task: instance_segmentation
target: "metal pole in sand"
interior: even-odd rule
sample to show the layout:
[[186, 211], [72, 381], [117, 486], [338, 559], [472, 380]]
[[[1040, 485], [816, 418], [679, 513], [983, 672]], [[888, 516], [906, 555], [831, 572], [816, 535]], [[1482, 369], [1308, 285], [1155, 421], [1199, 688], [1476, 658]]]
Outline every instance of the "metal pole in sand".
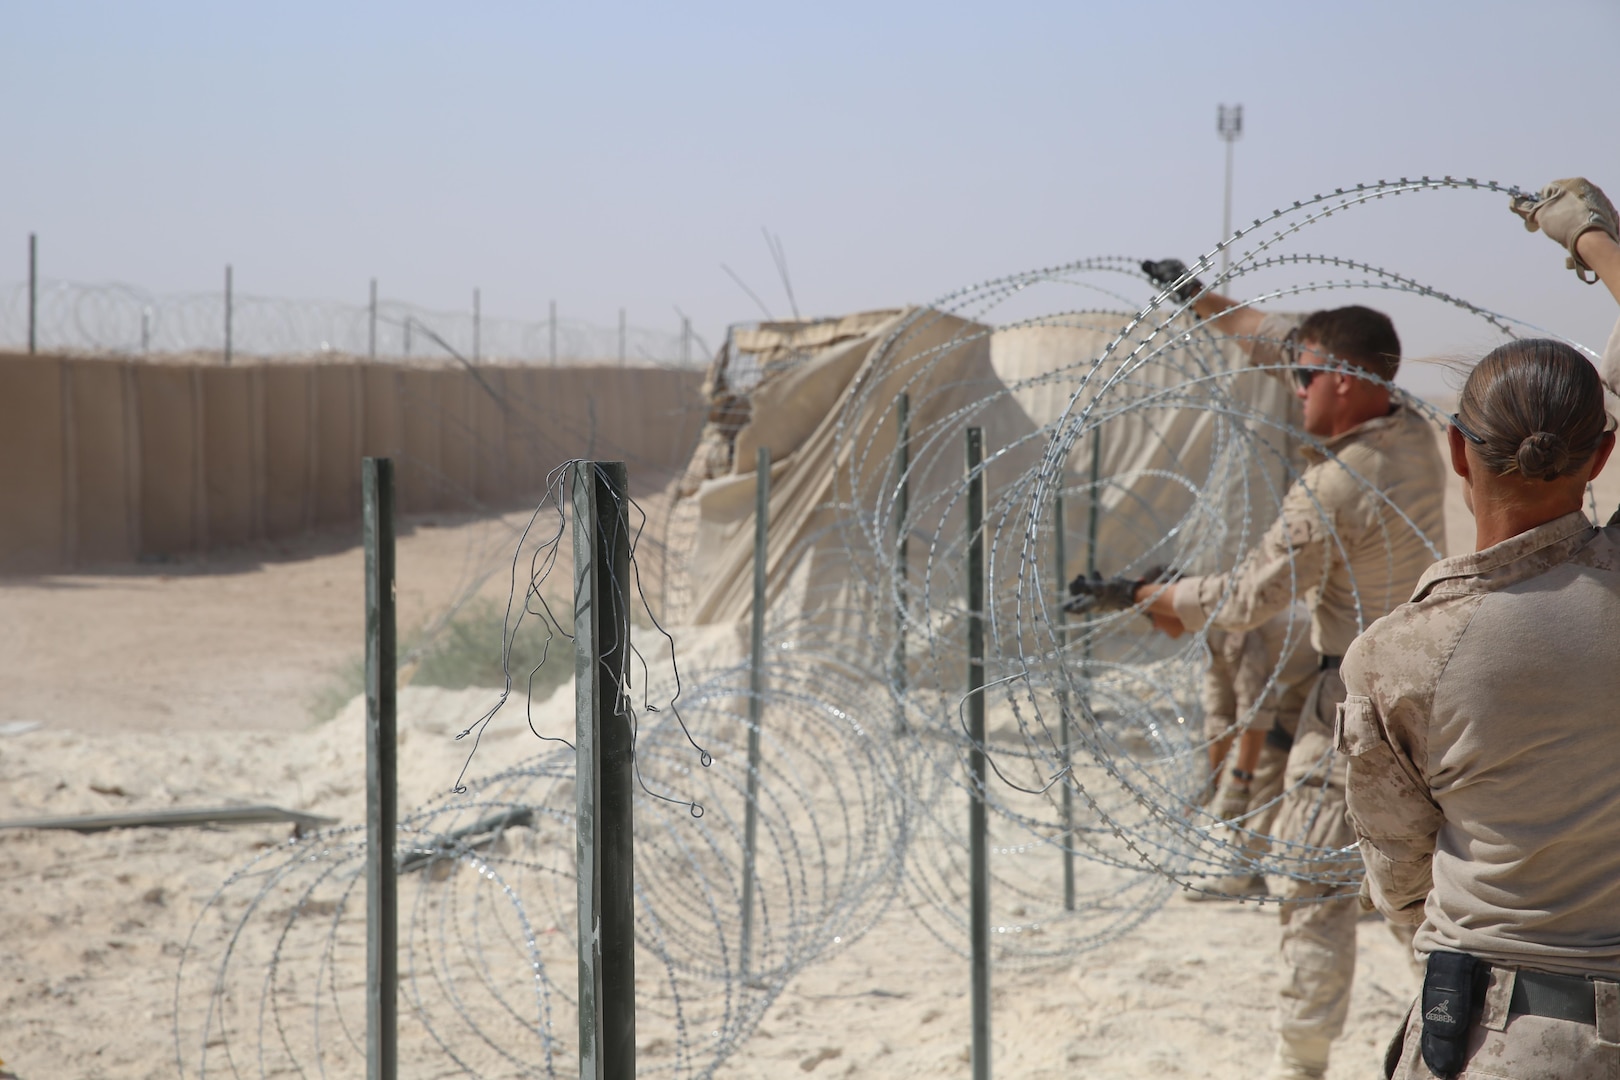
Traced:
[[[1097, 563], [1096, 556], [1099, 516], [1099, 504], [1098, 493], [1100, 470], [1100, 427], [1092, 432], [1092, 452], [1090, 464], [1088, 522], [1087, 576], [1097, 574]], [[1089, 637], [1087, 659], [1089, 660]]]
[[906, 612], [908, 604], [908, 548], [910, 411], [909, 394], [902, 392], [896, 398], [897, 436], [895, 455], [896, 493], [894, 513], [896, 572], [895, 578], [896, 596], [894, 633], [895, 637], [891, 679], [897, 702], [896, 731], [903, 734], [907, 729], [904, 704], [907, 686], [906, 629]]
[[366, 606], [367, 947], [367, 1011], [366, 1048], [368, 1080], [394, 1080], [397, 1074], [397, 888], [395, 854], [396, 802], [396, 650], [393, 467], [389, 458], [362, 459], [363, 533], [365, 550]]
[[[1054, 518], [1055, 574], [1057, 590], [1056, 632], [1059, 669], [1068, 643], [1067, 612], [1065, 608], [1067, 579], [1066, 530], [1065, 504], [1062, 486], [1067, 473], [1061, 473], [1054, 501]], [[1072, 784], [1070, 776], [1065, 775], [1061, 791], [1064, 909], [1068, 911], [1075, 911], [1075, 883], [1074, 872]], [[1071, 745], [1072, 712], [1066, 684], [1060, 672], [1055, 686], [1059, 710], [1060, 760], [1066, 775], [1072, 766]]]
[[969, 815], [971, 981], [971, 1056], [973, 1080], [988, 1080], [991, 1075], [989, 896], [985, 761], [984, 653], [985, 557], [983, 534], [984, 489], [982, 428], [970, 427], [966, 430], [966, 468], [968, 483], [966, 506], [967, 546], [967, 617], [968, 681], [966, 702], [969, 733], [968, 764], [970, 794]]
[[232, 360], [233, 340], [233, 273], [231, 265], [227, 264], [225, 268], [224, 315], [224, 342], [223, 359], [224, 365], [229, 366]]
[[760, 446], [756, 458], [756, 506], [750, 674], [749, 721], [747, 744], [748, 769], [746, 787], [740, 954], [740, 966], [745, 982], [751, 971], [755, 893], [760, 743], [764, 682], [764, 643], [770, 474], [770, 453], [768, 447]]
[[627, 468], [623, 462], [581, 461], [575, 465], [572, 487], [575, 580], [576, 766], [579, 1074], [582, 1080], [633, 1080], [635, 1073], [635, 951], [633, 845], [633, 734], [627, 690], [631, 651], [628, 614], [629, 544]]
[[28, 246], [28, 354], [35, 354], [37, 346], [37, 235], [30, 232]]

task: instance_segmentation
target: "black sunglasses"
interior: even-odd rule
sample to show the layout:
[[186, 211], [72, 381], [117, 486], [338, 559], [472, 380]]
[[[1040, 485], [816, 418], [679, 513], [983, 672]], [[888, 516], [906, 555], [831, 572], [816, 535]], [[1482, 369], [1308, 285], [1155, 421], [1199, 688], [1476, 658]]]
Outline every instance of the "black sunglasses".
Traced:
[[1292, 372], [1295, 382], [1301, 390], [1307, 390], [1318, 374], [1326, 373], [1329, 369], [1318, 366], [1307, 366], [1302, 365], [1293, 367]]
[[1465, 439], [1477, 446], [1485, 446], [1487, 441], [1463, 423], [1458, 414], [1452, 413], [1449, 418], [1451, 424], [1463, 435]]
[[[1454, 413], [1449, 415], [1449, 422], [1463, 435], [1465, 439], [1477, 446], [1486, 446], [1486, 439], [1476, 433], [1463, 422], [1458, 414]], [[1604, 434], [1616, 430], [1616, 419], [1612, 416], [1607, 416], [1604, 430]]]

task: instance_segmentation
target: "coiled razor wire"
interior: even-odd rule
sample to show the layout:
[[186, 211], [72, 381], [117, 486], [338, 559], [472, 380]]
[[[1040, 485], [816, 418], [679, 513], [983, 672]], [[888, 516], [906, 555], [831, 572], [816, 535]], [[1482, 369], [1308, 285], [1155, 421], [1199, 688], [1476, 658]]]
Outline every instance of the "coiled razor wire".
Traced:
[[[1267, 832], [1279, 799], [1225, 823], [1205, 808], [1208, 746], [1197, 693], [1210, 653], [1206, 631], [1169, 641], [1132, 613], [1065, 617], [1061, 582], [1082, 565], [1129, 575], [1163, 564], [1191, 573], [1229, 572], [1255, 544], [1301, 472], [1300, 446], [1330, 453], [1257, 387], [1270, 377], [1235, 357], [1235, 343], [1141, 274], [1137, 260], [1112, 255], [994, 280], [914, 312], [874, 347], [838, 418], [837, 489], [819, 528], [778, 561], [792, 580], [770, 611], [763, 706], [754, 950], [739, 956], [750, 670], [725, 660], [681, 684], [674, 666], [642, 656], [632, 668], [640, 788], [635, 797], [639, 1068], [648, 1075], [708, 1076], [745, 1040], [794, 974], [866, 933], [896, 900], [943, 943], [967, 951], [966, 773], [963, 429], [986, 429], [987, 744], [994, 941], [998, 963], [1065, 958], [1129, 932], [1178, 891], [1219, 892], [1223, 875], [1258, 873], [1331, 891], [1354, 883], [1357, 854]], [[476, 1075], [553, 1075], [573, 1069], [575, 921], [572, 749], [555, 741], [522, 767], [459, 782], [455, 793], [403, 817], [397, 863], [403, 873], [401, 1059]], [[176, 989], [176, 1045], [181, 1074], [352, 1073], [363, 1052], [363, 833], [325, 832], [268, 852], [225, 882], [194, 927]], [[1240, 231], [1190, 268], [1220, 294], [1255, 273], [1291, 279], [1242, 304], [1315, 305], [1328, 292], [1391, 292], [1455, 308], [1508, 337], [1531, 327], [1367, 262], [1287, 249], [1311, 225], [1393, 195], [1457, 190], [1520, 195], [1494, 182], [1426, 178], [1357, 186], [1303, 200]], [[539, 586], [558, 565], [564, 522], [560, 488], [536, 515], [516, 552], [506, 637], [539, 632], [561, 647], [572, 622], [551, 611]], [[1033, 334], [1056, 344], [1061, 361], [1002, 378], [991, 363]], [[897, 392], [910, 396], [910, 466], [898, 475], [889, 452]], [[480, 733], [517, 693], [538, 736], [528, 672], [510, 672], [506, 693], [463, 734]], [[1307, 819], [1335, 810], [1310, 789], [1330, 762], [1298, 762]], [[1155, 452], [1126, 468], [1107, 449], [1128, 435]], [[1063, 855], [1079, 860], [1073, 908], [1063, 905]], [[912, 554], [900, 560], [894, 526], [903, 489], [909, 504], [899, 523]], [[1295, 604], [1287, 636], [1302, 641], [1309, 631]], [[1237, 247], [1229, 273], [1211, 273], [1217, 254]], [[1297, 578], [1293, 597], [1303, 600], [1320, 582]], [[1427, 405], [1392, 387], [1401, 403], [1434, 415]], [[1363, 480], [1396, 522], [1401, 511]], [[1070, 558], [1054, 565], [1059, 528]], [[829, 551], [843, 577], [827, 584]], [[1329, 544], [1344, 543], [1323, 511]], [[543, 662], [572, 662], [565, 645]], [[1439, 558], [1441, 537], [1421, 537]]]
[[[747, 665], [728, 665], [693, 676], [645, 655], [633, 667], [638, 788], [635, 807], [638, 1074], [707, 1077], [746, 1039], [780, 991], [805, 964], [856, 941], [878, 919], [898, 889], [907, 832], [892, 743], [870, 730], [866, 717], [888, 715], [887, 690], [841, 657], [819, 654], [815, 628], [782, 627], [766, 669], [752, 955], [739, 956], [750, 673]], [[438, 1076], [447, 1065], [468, 1075], [552, 1076], [576, 1069], [576, 846], [572, 748], [536, 729], [553, 744], [529, 762], [489, 777], [457, 780], [456, 791], [401, 818], [395, 861], [400, 874], [400, 1061]], [[365, 1049], [364, 828], [318, 833], [271, 850], [231, 876], [204, 907], [184, 948], [175, 1001], [177, 1065], [182, 1076], [349, 1075], [361, 1066]], [[517, 551], [505, 657], [519, 632], [547, 637], [544, 663], [574, 663], [565, 639], [573, 623], [546, 603], [541, 586], [563, 561], [562, 468]], [[497, 703], [462, 734], [479, 734], [533, 673], [517, 670]], [[641, 642], [658, 642], [656, 621]]]
[[[1065, 617], [1061, 582], [1086, 567], [1088, 508], [1098, 504], [1115, 537], [1089, 556], [1101, 573], [1135, 575], [1166, 565], [1189, 573], [1225, 573], [1235, 568], [1278, 514], [1284, 494], [1304, 469], [1296, 447], [1334, 454], [1281, 410], [1256, 405], [1254, 368], [1232, 356], [1233, 343], [1169, 289], [1148, 282], [1134, 258], [1102, 257], [1013, 276], [959, 291], [911, 315], [877, 345], [841, 417], [839, 499], [862, 508], [845, 519], [848, 560], [880, 621], [905, 637], [907, 668], [889, 672], [890, 687], [914, 734], [916, 798], [906, 887], [931, 925], [965, 948], [967, 879], [963, 805], [966, 801], [965, 644], [963, 431], [975, 425], [986, 430], [986, 656], [992, 897], [998, 959], [1038, 958], [1076, 949], [1130, 926], [1176, 889], [1220, 894], [1224, 879], [1259, 874], [1317, 888], [1296, 891], [1318, 896], [1355, 886], [1361, 870], [1357, 852], [1307, 843], [1322, 815], [1342, 812], [1320, 788], [1332, 755], [1291, 767], [1303, 808], [1286, 836], [1267, 833], [1280, 797], [1234, 821], [1221, 821], [1203, 804], [1210, 782], [1198, 689], [1210, 652], [1205, 630], [1171, 642], [1134, 613]], [[1546, 331], [1364, 261], [1293, 250], [1310, 226], [1392, 196], [1460, 190], [1511, 199], [1524, 193], [1493, 182], [1428, 177], [1337, 189], [1273, 212], [1200, 258], [1176, 287], [1198, 276], [1221, 295], [1256, 273], [1295, 278], [1240, 304], [1284, 311], [1324, 306], [1330, 292], [1395, 293], [1458, 309], [1502, 337]], [[1028, 334], [1074, 335], [1075, 345], [1038, 373], [999, 379], [972, 374]], [[1096, 449], [1125, 438], [1159, 439], [1161, 455], [1149, 469], [1087, 471]], [[1443, 537], [1424, 533], [1367, 478], [1354, 476], [1386, 518], [1386, 547], [1400, 528], [1412, 528], [1434, 559], [1442, 556]], [[912, 427], [909, 468], [898, 477], [889, 456], [898, 392], [908, 394]], [[1077, 877], [1094, 890], [1067, 913], [1056, 881], [1064, 850], [1087, 863]], [[1068, 566], [1054, 566], [1054, 505], [1064, 501]], [[1361, 628], [1387, 607], [1354, 582], [1354, 602]], [[899, 560], [893, 524], [903, 497], [911, 562]], [[1143, 301], [1132, 315], [1086, 305], [1133, 295]], [[1201, 426], [1196, 443], [1167, 442], [1191, 414]], [[1328, 511], [1319, 507], [1321, 530], [1342, 557], [1344, 544]], [[1290, 641], [1308, 640], [1309, 626], [1295, 604], [1288, 628]], [[1396, 401], [1438, 420], [1433, 407], [1392, 386]], [[1305, 600], [1321, 581], [1295, 579], [1292, 599]], [[1044, 395], [1062, 403], [1048, 416], [1026, 409]], [[1234, 248], [1230, 273], [1212, 270], [1225, 248]], [[1054, 932], [1075, 919], [1092, 934]], [[1063, 819], [1064, 789], [1074, 810]]]

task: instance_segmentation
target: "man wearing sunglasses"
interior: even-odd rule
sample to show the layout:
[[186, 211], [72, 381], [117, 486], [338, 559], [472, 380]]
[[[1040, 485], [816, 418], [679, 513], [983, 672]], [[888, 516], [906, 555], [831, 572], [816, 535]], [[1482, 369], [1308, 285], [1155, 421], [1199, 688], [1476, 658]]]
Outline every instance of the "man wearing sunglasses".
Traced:
[[1345, 762], [1334, 754], [1332, 731], [1336, 707], [1347, 696], [1337, 663], [1359, 631], [1407, 599], [1443, 544], [1443, 467], [1433, 426], [1390, 391], [1400, 360], [1400, 341], [1388, 316], [1360, 305], [1320, 311], [1303, 318], [1265, 313], [1203, 289], [1178, 263], [1143, 265], [1208, 324], [1237, 340], [1255, 367], [1291, 381], [1302, 408], [1306, 466], [1284, 498], [1280, 514], [1251, 552], [1229, 573], [1186, 578], [1174, 583], [1076, 579], [1070, 608], [1083, 611], [1141, 610], [1162, 627], [1246, 631], [1263, 624], [1299, 598], [1311, 612], [1311, 643], [1323, 659], [1300, 716], [1286, 771], [1287, 793], [1271, 831], [1287, 851], [1350, 851], [1346, 859], [1317, 855], [1309, 861], [1310, 881], [1289, 880], [1281, 909], [1284, 973], [1278, 1012], [1279, 1041], [1270, 1075], [1275, 1080], [1324, 1076], [1331, 1044], [1345, 1026], [1354, 968], [1360, 862], [1345, 811]]

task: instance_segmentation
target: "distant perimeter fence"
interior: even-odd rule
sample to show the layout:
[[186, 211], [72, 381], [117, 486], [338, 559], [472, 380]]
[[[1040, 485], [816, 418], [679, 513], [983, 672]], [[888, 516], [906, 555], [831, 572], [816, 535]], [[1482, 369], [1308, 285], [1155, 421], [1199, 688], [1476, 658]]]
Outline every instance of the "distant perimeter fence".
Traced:
[[547, 317], [536, 322], [484, 316], [475, 289], [467, 311], [441, 311], [375, 297], [363, 304], [242, 295], [231, 290], [227, 272], [224, 288], [215, 293], [157, 294], [126, 283], [90, 284], [41, 278], [0, 286], [0, 349], [28, 350], [32, 331], [35, 351], [131, 355], [211, 353], [247, 356], [310, 356], [332, 353], [383, 359], [446, 356], [446, 345], [466, 358], [517, 363], [617, 362], [625, 365], [687, 368], [704, 366], [709, 349], [684, 317], [673, 316], [670, 330], [630, 325], [622, 308], [616, 327], [559, 317], [555, 301], [547, 304]]

